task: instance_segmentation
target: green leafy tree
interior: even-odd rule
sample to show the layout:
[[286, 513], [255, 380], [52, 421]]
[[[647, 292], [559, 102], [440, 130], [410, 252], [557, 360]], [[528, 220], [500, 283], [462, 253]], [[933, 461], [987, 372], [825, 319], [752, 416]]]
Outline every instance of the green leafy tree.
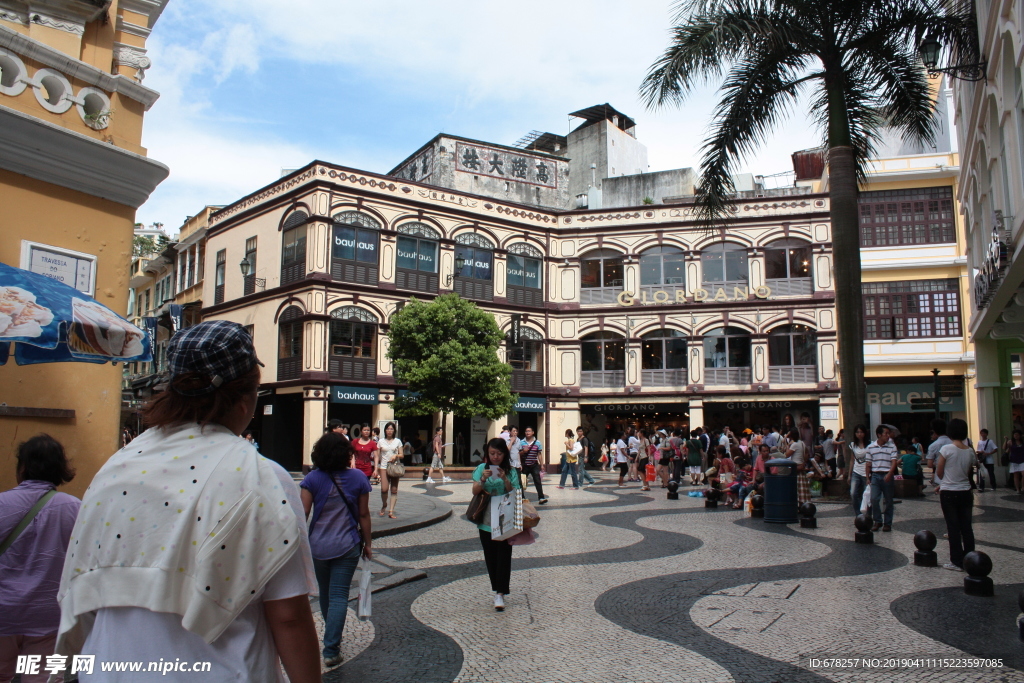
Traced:
[[414, 298], [392, 317], [388, 333], [389, 343], [388, 357], [393, 364], [396, 380], [407, 385], [411, 395], [397, 397], [394, 404], [395, 414], [401, 417], [437, 412], [462, 416], [479, 416], [496, 419], [510, 412], [518, 398], [510, 390], [511, 367], [499, 360], [497, 353], [504, 337], [493, 316], [452, 292], [425, 303]]
[[849, 427], [863, 420], [865, 404], [862, 294], [857, 194], [873, 145], [884, 128], [894, 130], [908, 140], [931, 142], [934, 136], [934, 102], [927, 75], [917, 55], [917, 46], [928, 35], [946, 46], [949, 60], [959, 63], [978, 62], [977, 33], [971, 0], [687, 0], [680, 2], [670, 46], [651, 68], [639, 90], [649, 108], [681, 104], [697, 86], [723, 79], [710, 133], [703, 147], [702, 172], [695, 193], [697, 215], [706, 228], [719, 227], [729, 214], [728, 200], [735, 194], [732, 178], [739, 160], [767, 140], [776, 124], [796, 107], [801, 96], [807, 93], [809, 112], [820, 128], [827, 157], [834, 254], [833, 258], [844, 423]]

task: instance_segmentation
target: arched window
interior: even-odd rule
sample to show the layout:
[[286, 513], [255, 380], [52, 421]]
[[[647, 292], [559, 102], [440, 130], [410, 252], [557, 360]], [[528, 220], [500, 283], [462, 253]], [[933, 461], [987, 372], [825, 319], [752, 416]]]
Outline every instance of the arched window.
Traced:
[[723, 327], [706, 332], [703, 340], [705, 367], [704, 377], [707, 384], [749, 384], [751, 380], [750, 364], [751, 360], [751, 339], [748, 331], [736, 327]]
[[508, 345], [508, 361], [513, 370], [511, 381], [513, 391], [543, 391], [544, 386], [543, 371], [544, 359], [543, 338], [540, 332], [524, 326], [521, 330], [520, 341], [518, 345]]
[[701, 254], [703, 284], [727, 287], [732, 283], [742, 284], [748, 282], [748, 262], [746, 248], [739, 244], [728, 242], [719, 242], [704, 248]]
[[581, 339], [581, 354], [582, 388], [625, 386], [625, 339], [622, 335], [608, 331], [590, 333]]
[[297, 379], [301, 375], [303, 348], [303, 323], [299, 319], [303, 314], [301, 309], [296, 306], [290, 306], [283, 311], [279, 317], [278, 381]]
[[456, 272], [453, 281], [453, 290], [464, 298], [491, 301], [493, 297], [493, 242], [477, 233], [463, 232], [456, 236], [455, 258], [457, 263], [462, 260], [462, 268]]
[[542, 307], [544, 303], [542, 288], [542, 276], [543, 258], [540, 250], [526, 243], [519, 243], [508, 246], [507, 265], [507, 300], [511, 304]]
[[687, 344], [685, 335], [677, 330], [661, 328], [642, 335], [642, 384], [646, 386], [682, 385], [686, 384]]
[[817, 357], [817, 349], [816, 330], [800, 323], [778, 327], [771, 331], [768, 337], [769, 383], [793, 383], [817, 381], [816, 361]]
[[438, 246], [441, 235], [437, 230], [423, 223], [413, 222], [398, 226], [396, 269], [396, 283], [399, 288], [434, 293], [438, 292]]
[[769, 243], [764, 250], [766, 283], [775, 296], [787, 296], [811, 294], [813, 289], [811, 266], [812, 252], [810, 243], [799, 239], [785, 238]]
[[306, 222], [308, 215], [302, 211], [294, 211], [287, 217], [282, 226], [281, 285], [303, 279], [306, 272], [306, 242], [307, 226]]
[[332, 378], [341, 379], [371, 381], [376, 380], [376, 365], [375, 361], [379, 320], [373, 313], [354, 306], [346, 306], [332, 310], [329, 328], [329, 372]]
[[343, 211], [333, 216], [331, 273], [334, 280], [363, 284], [376, 285], [378, 280], [379, 231], [382, 225], [374, 218], [358, 211]]
[[581, 304], [590, 304], [613, 303], [624, 287], [624, 271], [621, 253], [605, 249], [589, 252], [582, 258], [581, 283]]
[[685, 264], [683, 251], [674, 247], [653, 247], [642, 252], [639, 260], [641, 285], [685, 285]]

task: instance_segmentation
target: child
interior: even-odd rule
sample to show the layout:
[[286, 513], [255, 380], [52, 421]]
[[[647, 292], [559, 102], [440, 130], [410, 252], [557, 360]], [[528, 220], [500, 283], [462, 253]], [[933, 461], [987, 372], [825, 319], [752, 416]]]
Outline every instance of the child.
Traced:
[[747, 463], [740, 469], [735, 472], [735, 481], [729, 485], [726, 505], [731, 505], [733, 509], [740, 509], [746, 493], [750, 490], [748, 483], [752, 481], [753, 472], [751, 464]]

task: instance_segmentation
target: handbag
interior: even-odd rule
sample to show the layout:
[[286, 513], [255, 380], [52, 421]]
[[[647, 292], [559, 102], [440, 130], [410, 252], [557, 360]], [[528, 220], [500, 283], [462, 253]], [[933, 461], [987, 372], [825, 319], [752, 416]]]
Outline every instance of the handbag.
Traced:
[[490, 493], [482, 492], [473, 496], [467, 508], [466, 515], [467, 519], [473, 523], [480, 524], [484, 522], [485, 515], [489, 514], [490, 508]]
[[578, 461], [578, 456], [570, 451], [565, 451], [566, 462], [570, 464], [576, 464]]
[[523, 523], [524, 529], [531, 529], [539, 525], [540, 517], [534, 505], [528, 499], [524, 498], [522, 502], [523, 512]]
[[399, 461], [394, 459], [387, 465], [386, 470], [388, 477], [395, 478], [402, 478], [405, 474], [405, 466]]

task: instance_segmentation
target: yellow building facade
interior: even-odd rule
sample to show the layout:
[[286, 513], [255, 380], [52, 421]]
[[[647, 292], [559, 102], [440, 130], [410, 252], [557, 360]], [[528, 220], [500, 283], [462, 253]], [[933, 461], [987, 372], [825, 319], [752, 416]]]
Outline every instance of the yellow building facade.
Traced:
[[[32, 270], [34, 253], [58, 254], [78, 273], [78, 287], [118, 313], [126, 313], [135, 211], [168, 174], [167, 167], [146, 157], [141, 138], [144, 114], [159, 96], [140, 82], [149, 63], [144, 42], [167, 0], [52, 1], [43, 5], [15, 0], [0, 0], [0, 206], [4, 207], [0, 220], [0, 262]], [[121, 367], [80, 363], [18, 367], [11, 361], [0, 372], [0, 438], [6, 446], [0, 453], [0, 488], [14, 486], [14, 446], [43, 431], [63, 441], [79, 472], [67, 491], [81, 495], [99, 466], [118, 448], [121, 407]]]

